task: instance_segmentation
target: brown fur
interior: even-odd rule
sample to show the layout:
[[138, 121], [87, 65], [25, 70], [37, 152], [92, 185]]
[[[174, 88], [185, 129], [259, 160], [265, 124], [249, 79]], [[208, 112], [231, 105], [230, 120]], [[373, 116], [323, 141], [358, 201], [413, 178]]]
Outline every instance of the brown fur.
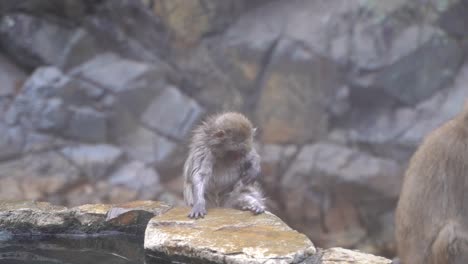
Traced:
[[466, 105], [464, 110], [457, 116], [429, 134], [412, 157], [408, 168], [406, 172], [402, 190], [396, 211], [396, 239], [399, 258], [403, 264], [457, 264], [468, 263], [468, 172], [468, 109]]
[[255, 213], [260, 213], [265, 210], [264, 199], [256, 180], [260, 173], [260, 158], [253, 146], [254, 129], [250, 121], [241, 113], [229, 112], [210, 117], [195, 129], [190, 148], [189, 154], [184, 166], [184, 199], [187, 205], [192, 206], [192, 210], [188, 217], [194, 218], [203, 217], [206, 213], [206, 207], [221, 206], [246, 210], [250, 210]]

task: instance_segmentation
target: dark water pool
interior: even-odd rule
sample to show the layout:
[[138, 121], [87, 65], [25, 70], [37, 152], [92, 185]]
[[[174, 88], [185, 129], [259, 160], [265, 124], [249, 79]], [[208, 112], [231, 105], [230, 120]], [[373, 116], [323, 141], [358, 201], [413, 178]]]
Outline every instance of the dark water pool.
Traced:
[[145, 253], [143, 247], [143, 238], [135, 236], [119, 235], [110, 235], [97, 237], [87, 238], [77, 236], [69, 237], [56, 237], [52, 238], [42, 237], [16, 237], [13, 239], [0, 241], [0, 264], [102, 264], [139, 264], [148, 263], [145, 259]]
[[166, 256], [153, 253], [149, 254], [145, 253], [143, 246], [144, 241], [142, 236], [137, 236], [117, 234], [102, 235], [94, 237], [74, 236], [45, 237], [31, 236], [17, 236], [13, 237], [0, 231], [0, 264], [175, 264], [200, 263], [205, 264], [208, 262], [196, 262], [184, 258], [170, 259]]

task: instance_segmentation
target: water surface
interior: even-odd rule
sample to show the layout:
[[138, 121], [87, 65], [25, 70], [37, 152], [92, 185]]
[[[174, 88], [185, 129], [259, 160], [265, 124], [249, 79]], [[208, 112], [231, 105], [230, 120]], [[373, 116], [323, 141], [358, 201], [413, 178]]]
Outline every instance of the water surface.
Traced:
[[4, 241], [0, 240], [0, 264], [102, 264], [145, 264], [145, 254], [143, 246], [143, 238], [139, 236], [119, 235], [108, 235], [110, 236], [88, 237], [71, 236], [63, 237], [16, 237], [12, 239]]

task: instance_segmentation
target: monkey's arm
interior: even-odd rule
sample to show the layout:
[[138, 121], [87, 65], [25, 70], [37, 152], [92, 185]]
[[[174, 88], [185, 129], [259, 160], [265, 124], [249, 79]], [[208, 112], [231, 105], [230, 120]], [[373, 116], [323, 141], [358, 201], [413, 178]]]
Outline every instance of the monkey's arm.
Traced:
[[259, 155], [254, 148], [247, 154], [243, 167], [243, 172], [241, 176], [243, 183], [248, 184], [252, 183], [253, 182], [259, 178], [261, 170], [261, 166], [260, 164], [261, 160]]
[[187, 215], [191, 218], [198, 218], [202, 217], [202, 218], [206, 215], [206, 211], [205, 190], [212, 173], [213, 162], [211, 157], [205, 157], [200, 164], [199, 168], [195, 169], [192, 176], [193, 177], [192, 181], [193, 185], [193, 206], [189, 215]]

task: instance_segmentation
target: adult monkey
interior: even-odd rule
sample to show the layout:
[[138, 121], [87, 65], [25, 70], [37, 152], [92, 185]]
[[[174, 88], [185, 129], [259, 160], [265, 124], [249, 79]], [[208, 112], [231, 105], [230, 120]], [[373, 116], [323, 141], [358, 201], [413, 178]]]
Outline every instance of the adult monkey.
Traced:
[[405, 175], [402, 189], [396, 211], [396, 238], [398, 255], [402, 264], [468, 264], [468, 121], [468, 105], [466, 101], [464, 110], [455, 117], [430, 133], [412, 157]]

